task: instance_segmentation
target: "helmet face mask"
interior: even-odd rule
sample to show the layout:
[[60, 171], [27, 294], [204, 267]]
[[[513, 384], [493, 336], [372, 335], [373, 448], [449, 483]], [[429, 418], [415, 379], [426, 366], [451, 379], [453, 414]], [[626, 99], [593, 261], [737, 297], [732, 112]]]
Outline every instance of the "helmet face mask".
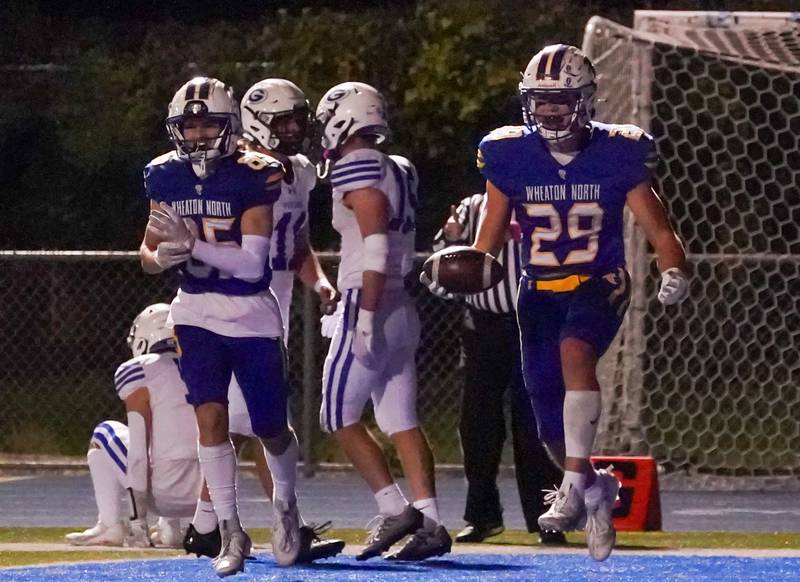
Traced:
[[558, 142], [570, 139], [587, 127], [594, 115], [594, 96], [596, 91], [595, 72], [592, 63], [578, 48], [567, 45], [551, 45], [536, 54], [529, 62], [519, 85], [519, 93], [525, 124], [536, 131], [544, 140]]
[[[230, 155], [235, 151], [237, 134], [239, 133], [239, 110], [231, 89], [215, 78], [197, 77], [187, 83], [178, 90], [170, 103], [166, 126], [168, 134], [179, 156], [194, 163], [199, 163]], [[215, 133], [210, 130], [214, 127], [218, 128]]]
[[292, 155], [308, 152], [311, 144], [311, 132], [312, 124], [311, 107], [303, 92], [293, 82], [283, 79], [265, 79], [252, 86], [246, 93], [242, 100], [242, 123], [244, 136], [257, 145], [287, 155]]

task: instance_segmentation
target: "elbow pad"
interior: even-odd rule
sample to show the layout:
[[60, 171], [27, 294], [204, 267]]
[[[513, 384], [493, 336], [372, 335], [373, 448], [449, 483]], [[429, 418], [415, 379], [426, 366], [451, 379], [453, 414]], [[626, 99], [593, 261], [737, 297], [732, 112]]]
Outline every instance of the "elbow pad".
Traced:
[[389, 253], [388, 238], [387, 234], [383, 233], [371, 234], [364, 238], [363, 242], [364, 264], [364, 271], [372, 271], [385, 274], [387, 269], [388, 253]]

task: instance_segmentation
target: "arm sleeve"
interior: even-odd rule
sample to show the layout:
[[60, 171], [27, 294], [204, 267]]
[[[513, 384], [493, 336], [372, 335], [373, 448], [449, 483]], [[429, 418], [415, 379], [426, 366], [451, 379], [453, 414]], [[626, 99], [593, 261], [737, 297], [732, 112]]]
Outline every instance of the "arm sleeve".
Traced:
[[214, 244], [196, 239], [192, 252], [192, 257], [202, 261], [206, 264], [219, 269], [231, 275], [236, 278], [251, 282], [258, 281], [264, 274], [269, 255], [270, 238], [257, 235], [242, 235], [242, 241], [241, 246]]

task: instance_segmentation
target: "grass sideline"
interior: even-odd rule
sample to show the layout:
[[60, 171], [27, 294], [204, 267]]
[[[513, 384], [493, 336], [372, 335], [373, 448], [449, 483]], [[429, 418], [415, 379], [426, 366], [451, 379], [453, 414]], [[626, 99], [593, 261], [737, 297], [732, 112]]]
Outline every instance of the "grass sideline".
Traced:
[[[619, 532], [617, 542], [617, 550], [650, 550], [657, 551], [687, 549], [786, 549], [795, 550], [800, 549], [800, 533], [749, 533], [727, 532]], [[9, 567], [62, 562], [74, 562], [129, 559], [149, 559], [185, 555], [183, 551], [158, 549], [137, 551], [92, 550], [82, 551], [57, 551], [21, 550], [9, 549], [0, 553], [0, 567]], [[63, 543], [65, 534], [82, 528], [49, 527], [45, 528], [0, 528], [0, 543], [9, 544]], [[538, 545], [533, 535], [520, 530], [510, 530], [482, 544], [490, 554], [493, 545], [512, 545], [529, 546]], [[363, 543], [364, 531], [360, 529], [334, 529], [327, 533], [326, 537], [343, 539], [349, 544]], [[256, 544], [264, 544], [270, 540], [270, 530], [265, 528], [253, 528], [248, 531]], [[584, 542], [584, 534], [575, 532], [568, 535], [569, 545], [582, 546]]]

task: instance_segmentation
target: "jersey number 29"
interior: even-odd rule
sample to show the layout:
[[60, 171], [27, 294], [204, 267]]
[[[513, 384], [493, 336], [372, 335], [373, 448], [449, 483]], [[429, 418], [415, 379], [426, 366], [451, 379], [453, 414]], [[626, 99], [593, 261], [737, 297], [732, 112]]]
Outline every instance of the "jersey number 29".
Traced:
[[[535, 227], [531, 234], [532, 245], [530, 255], [530, 264], [538, 266], [551, 266], [572, 265], [592, 262], [597, 254], [599, 246], [599, 233], [602, 226], [603, 210], [596, 202], [578, 202], [573, 204], [567, 214], [567, 229], [570, 240], [586, 238], [586, 247], [571, 250], [562, 263], [558, 259], [554, 252], [541, 250], [542, 242], [555, 242], [562, 236], [563, 226], [561, 215], [553, 204], [525, 204], [526, 214], [532, 218], [549, 218], [549, 225], [545, 227]], [[590, 218], [589, 228], [582, 228], [580, 222], [583, 217]]]

